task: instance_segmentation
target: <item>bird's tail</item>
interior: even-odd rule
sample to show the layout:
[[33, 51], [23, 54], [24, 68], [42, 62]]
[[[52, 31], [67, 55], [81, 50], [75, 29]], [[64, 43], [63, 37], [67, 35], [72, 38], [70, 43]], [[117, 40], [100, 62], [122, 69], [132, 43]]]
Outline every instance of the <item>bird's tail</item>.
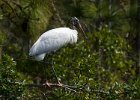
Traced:
[[45, 54], [36, 55], [35, 58], [38, 62], [39, 61], [43, 60], [46, 54], [44, 53]]

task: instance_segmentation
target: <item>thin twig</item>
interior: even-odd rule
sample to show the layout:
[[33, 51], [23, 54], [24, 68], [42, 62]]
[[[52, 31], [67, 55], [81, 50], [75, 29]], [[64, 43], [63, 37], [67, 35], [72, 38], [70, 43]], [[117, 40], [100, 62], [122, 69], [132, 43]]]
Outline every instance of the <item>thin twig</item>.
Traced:
[[60, 88], [64, 88], [71, 91], [75, 92], [77, 91], [71, 88], [70, 87], [70, 86], [62, 84], [63, 85], [61, 85], [54, 83], [49, 83], [49, 87], [47, 84], [40, 85], [34, 84], [27, 84], [24, 86], [33, 87], [44, 88], [42, 87], [49, 88], [50, 89], [55, 87]]

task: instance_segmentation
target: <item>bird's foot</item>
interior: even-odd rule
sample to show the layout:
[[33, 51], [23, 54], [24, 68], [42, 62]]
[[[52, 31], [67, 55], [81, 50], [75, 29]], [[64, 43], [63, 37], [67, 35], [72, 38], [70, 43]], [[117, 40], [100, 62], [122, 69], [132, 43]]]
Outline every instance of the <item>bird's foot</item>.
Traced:
[[59, 80], [57, 85], [61, 87], [64, 85], [62, 84]]
[[42, 85], [48, 85], [46, 86], [51, 87], [51, 84], [53, 84], [47, 81]]
[[54, 86], [62, 87], [63, 85], [59, 80], [56, 84], [55, 82], [54, 84], [47, 81], [42, 85], [50, 87], [56, 85]]

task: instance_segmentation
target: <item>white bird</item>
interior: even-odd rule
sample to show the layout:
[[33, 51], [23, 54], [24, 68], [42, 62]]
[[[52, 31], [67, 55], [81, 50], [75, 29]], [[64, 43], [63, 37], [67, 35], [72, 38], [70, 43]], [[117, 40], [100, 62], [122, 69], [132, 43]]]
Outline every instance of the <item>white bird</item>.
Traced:
[[65, 45], [70, 44], [68, 43], [72, 44], [77, 42], [78, 37], [78, 33], [76, 29], [77, 25], [80, 28], [83, 34], [83, 36], [85, 36], [86, 37], [84, 32], [79, 21], [76, 17], [73, 17], [71, 20], [72, 28], [74, 29], [71, 29], [67, 27], [62, 27], [53, 29], [46, 32], [42, 34], [39, 38], [34, 44], [31, 48], [29, 52], [29, 56], [31, 56], [35, 57], [35, 60], [39, 61], [43, 60], [46, 54], [57, 51], [57, 50]]
[[29, 54], [30, 56], [34, 56], [37, 61], [39, 61], [43, 60], [46, 54], [49, 53], [54, 52], [63, 46], [69, 43], [72, 44], [77, 42], [77, 33], [78, 35], [77, 31], [66, 27], [61, 27], [63, 28], [56, 28], [48, 31], [41, 35], [39, 38], [34, 44], [31, 48]]

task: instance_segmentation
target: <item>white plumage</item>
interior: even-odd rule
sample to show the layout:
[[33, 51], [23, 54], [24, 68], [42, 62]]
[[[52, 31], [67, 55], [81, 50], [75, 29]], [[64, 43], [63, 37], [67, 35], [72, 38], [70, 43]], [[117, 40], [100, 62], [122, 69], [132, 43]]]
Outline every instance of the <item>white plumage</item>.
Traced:
[[43, 60], [46, 54], [57, 50], [63, 46], [69, 43], [72, 44], [77, 42], [77, 38], [78, 32], [76, 30], [65, 27], [60, 27], [62, 28], [56, 28], [48, 31], [42, 34], [39, 38], [34, 44], [31, 48], [29, 54], [30, 56], [34, 56], [37, 61], [39, 61]]

